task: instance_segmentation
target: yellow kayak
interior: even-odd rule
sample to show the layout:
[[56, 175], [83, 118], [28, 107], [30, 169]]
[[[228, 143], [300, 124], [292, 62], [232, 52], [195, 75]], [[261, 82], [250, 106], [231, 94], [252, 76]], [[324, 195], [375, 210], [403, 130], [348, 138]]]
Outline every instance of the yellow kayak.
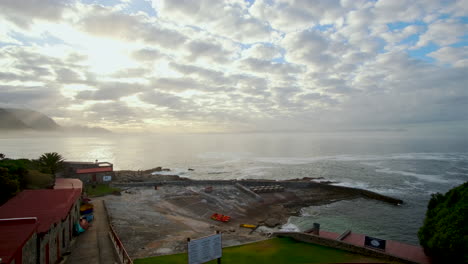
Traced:
[[240, 227], [248, 228], [255, 229], [257, 226], [256, 225], [244, 224], [240, 224]]
[[80, 210], [81, 212], [86, 211], [90, 209], [93, 209], [93, 204], [85, 204], [80, 206]]

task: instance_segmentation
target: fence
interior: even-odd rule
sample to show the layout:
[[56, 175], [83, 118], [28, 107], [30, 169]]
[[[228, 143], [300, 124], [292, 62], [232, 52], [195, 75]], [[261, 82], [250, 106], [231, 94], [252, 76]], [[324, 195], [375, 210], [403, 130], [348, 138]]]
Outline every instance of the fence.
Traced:
[[105, 201], [103, 201], [104, 207], [109, 220], [109, 236], [116, 251], [119, 258], [119, 261], [123, 264], [133, 264], [133, 261], [128, 254], [123, 244], [114, 229], [111, 223], [111, 217], [108, 211]]
[[130, 257], [125, 249], [123, 244], [120, 240], [111, 224], [109, 224], [110, 232], [109, 230], [109, 235], [114, 246], [116, 250], [120, 260], [122, 264], [133, 264], [133, 260]]

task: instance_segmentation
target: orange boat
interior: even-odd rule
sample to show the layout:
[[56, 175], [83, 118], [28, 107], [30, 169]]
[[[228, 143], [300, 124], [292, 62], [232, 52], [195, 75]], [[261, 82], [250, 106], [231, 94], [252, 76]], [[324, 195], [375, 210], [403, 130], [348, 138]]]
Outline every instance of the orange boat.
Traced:
[[229, 221], [231, 217], [229, 216], [221, 215], [223, 214], [214, 213], [211, 217], [211, 219], [223, 222], [227, 222]]

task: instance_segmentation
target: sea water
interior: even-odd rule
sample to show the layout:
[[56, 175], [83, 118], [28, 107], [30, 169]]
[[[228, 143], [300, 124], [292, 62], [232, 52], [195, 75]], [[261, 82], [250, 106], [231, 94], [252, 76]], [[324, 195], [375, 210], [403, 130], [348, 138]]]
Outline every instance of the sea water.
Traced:
[[171, 168], [170, 173], [193, 179], [272, 179], [282, 180], [309, 177], [322, 177], [338, 185], [362, 188], [404, 200], [402, 205], [396, 206], [377, 201], [362, 199], [339, 201], [326, 205], [303, 208], [300, 216], [290, 218], [284, 229], [301, 230], [311, 228], [314, 222], [320, 223], [323, 229], [340, 233], [348, 229], [379, 238], [396, 240], [418, 245], [417, 232], [424, 219], [427, 203], [432, 193], [439, 192], [443, 193], [468, 180], [468, 144], [466, 138], [422, 137], [401, 136], [385, 133], [340, 133], [328, 134], [297, 133], [293, 134], [231, 134], [115, 135], [79, 137], [38, 135], [7, 136], [0, 134], [0, 152], [11, 158], [36, 158], [45, 152], [58, 152], [70, 161], [110, 161], [116, 169], [144, 170], [160, 166]]

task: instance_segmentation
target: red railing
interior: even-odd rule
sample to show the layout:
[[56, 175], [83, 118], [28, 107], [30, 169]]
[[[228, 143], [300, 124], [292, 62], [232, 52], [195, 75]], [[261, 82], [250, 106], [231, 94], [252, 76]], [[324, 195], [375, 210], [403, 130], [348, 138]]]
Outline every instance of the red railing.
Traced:
[[130, 257], [125, 249], [123, 244], [120, 240], [111, 224], [109, 224], [110, 231], [109, 233], [111, 240], [113, 243], [117, 251], [120, 261], [124, 264], [133, 264], [133, 260]]

